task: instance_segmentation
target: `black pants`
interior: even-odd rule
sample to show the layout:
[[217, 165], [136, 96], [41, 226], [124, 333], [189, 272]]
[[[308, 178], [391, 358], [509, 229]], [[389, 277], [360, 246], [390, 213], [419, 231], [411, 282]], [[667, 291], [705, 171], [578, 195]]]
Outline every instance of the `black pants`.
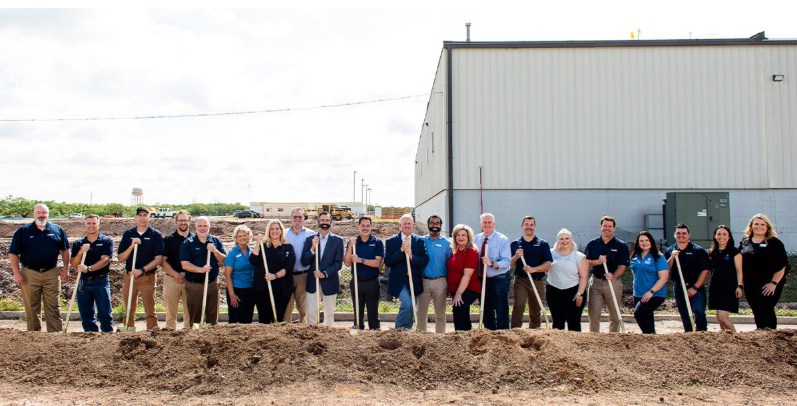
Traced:
[[452, 311], [453, 315], [454, 325], [456, 331], [467, 331], [472, 329], [472, 325], [470, 315], [470, 307], [480, 296], [480, 292], [476, 292], [468, 289], [466, 289], [462, 295], [463, 304], [459, 306], [454, 306]]
[[663, 297], [653, 297], [647, 302], [642, 302], [640, 297], [634, 297], [634, 302], [635, 306], [634, 311], [634, 316], [643, 334], [656, 334], [654, 319], [654, 311], [664, 302], [665, 298]]
[[762, 291], [765, 284], [760, 285], [746, 282], [744, 287], [745, 295], [753, 313], [756, 326], [759, 329], [766, 328], [777, 329], [777, 317], [775, 313], [775, 307], [781, 296], [785, 281], [782, 280], [777, 286], [776, 290], [772, 296], [765, 296]]
[[270, 300], [268, 288], [262, 291], [254, 291], [254, 303], [257, 308], [259, 320], [259, 323], [264, 324], [269, 324], [282, 322], [290, 299], [290, 295], [286, 296], [284, 295], [282, 290], [278, 289], [273, 290], [277, 319], [275, 320]]
[[255, 305], [254, 296], [254, 292], [252, 288], [237, 288], [233, 287], [234, 293], [238, 297], [239, 301], [238, 307], [234, 307], [230, 305], [230, 298], [229, 291], [227, 291], [228, 315], [228, 323], [232, 324], [237, 323], [248, 324], [252, 323], [254, 309]]
[[[377, 277], [370, 280], [358, 280], [358, 295], [357, 299], [359, 303], [359, 307], [358, 311], [359, 317], [359, 330], [365, 330], [364, 319], [365, 309], [367, 306], [368, 312], [368, 327], [372, 330], [380, 330], [379, 309], [379, 301], [380, 287], [379, 278]], [[351, 292], [355, 292], [353, 279], [350, 283]], [[352, 303], [354, 306], [354, 298], [352, 295]]]
[[583, 309], [586, 304], [586, 298], [583, 299], [581, 306], [577, 306], [574, 300], [575, 296], [578, 291], [578, 285], [565, 289], [559, 289], [549, 284], [546, 287], [546, 299], [551, 313], [552, 321], [552, 328], [557, 329], [564, 330], [566, 324], [569, 331], [581, 331], [581, 317]]

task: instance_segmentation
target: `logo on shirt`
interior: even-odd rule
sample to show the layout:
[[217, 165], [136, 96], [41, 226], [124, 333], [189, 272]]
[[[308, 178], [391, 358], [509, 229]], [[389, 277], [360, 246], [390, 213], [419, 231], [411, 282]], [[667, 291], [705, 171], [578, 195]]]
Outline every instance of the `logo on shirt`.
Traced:
[[436, 247], [442, 247], [442, 245], [440, 244], [435, 244]]
[[238, 254], [237, 256], [236, 254], [236, 258], [238, 258], [242, 257], [242, 254]]
[[94, 246], [98, 247], [102, 247], [104, 245], [102, 244], [97, 244]]
[[612, 249], [609, 251], [613, 252], [617, 252], [617, 249]]
[[150, 240], [150, 238], [149, 237], [145, 237], [142, 239], [146, 240]]
[[375, 247], [375, 244], [369, 244], [370, 247]]

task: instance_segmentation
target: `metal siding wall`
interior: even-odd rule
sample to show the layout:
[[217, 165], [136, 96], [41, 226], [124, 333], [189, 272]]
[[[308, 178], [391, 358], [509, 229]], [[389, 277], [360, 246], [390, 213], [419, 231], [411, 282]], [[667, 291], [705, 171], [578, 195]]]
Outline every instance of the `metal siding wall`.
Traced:
[[[479, 165], [484, 165], [483, 180], [485, 189], [644, 188], [700, 189], [705, 188], [752, 188], [795, 187], [795, 165], [790, 158], [796, 152], [792, 140], [797, 130], [791, 123], [795, 110], [795, 46], [727, 46], [719, 47], [541, 48], [527, 49], [453, 49], [454, 189], [479, 189]], [[787, 78], [775, 95], [770, 70], [782, 69]]]
[[[441, 54], [424, 121], [421, 125], [421, 132], [415, 158], [415, 202], [416, 206], [435, 196], [447, 187], [447, 165], [446, 161], [448, 132], [446, 120], [447, 105], [446, 82], [446, 52], [444, 49]], [[428, 127], [424, 123], [429, 123]]]

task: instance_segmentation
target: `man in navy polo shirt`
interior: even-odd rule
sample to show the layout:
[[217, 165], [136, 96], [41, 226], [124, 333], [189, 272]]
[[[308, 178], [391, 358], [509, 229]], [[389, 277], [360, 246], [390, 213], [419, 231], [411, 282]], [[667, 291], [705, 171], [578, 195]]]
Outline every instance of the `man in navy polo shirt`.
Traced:
[[[622, 285], [620, 278], [630, 263], [628, 247], [624, 241], [615, 238], [613, 234], [616, 226], [615, 218], [608, 216], [603, 216], [600, 222], [601, 236], [590, 241], [587, 245], [584, 252], [593, 277], [593, 284], [589, 287], [588, 312], [591, 332], [599, 332], [600, 326], [601, 313], [604, 306], [608, 307], [610, 322], [610, 332], [619, 332], [620, 316], [615, 307], [610, 289], [614, 289], [619, 307], [622, 302]], [[604, 262], [608, 268], [609, 274], [604, 270]]]
[[445, 237], [441, 236], [442, 220], [438, 215], [432, 215], [426, 220], [430, 235], [424, 236], [424, 243], [429, 257], [429, 261], [423, 271], [423, 291], [418, 297], [418, 305], [417, 314], [419, 331], [427, 331], [427, 318], [430, 301], [433, 302], [435, 317], [435, 333], [445, 334], [446, 330], [446, 299], [448, 295], [448, 290], [446, 261], [452, 254], [451, 241]]
[[[34, 222], [21, 227], [14, 233], [9, 251], [9, 258], [14, 276], [14, 282], [21, 287], [28, 331], [41, 331], [40, 313], [43, 299], [47, 332], [60, 332], [62, 328], [62, 321], [58, 302], [62, 281], [67, 281], [69, 274], [69, 245], [66, 234], [62, 228], [48, 221], [49, 209], [45, 204], [36, 204], [33, 209]], [[59, 253], [63, 261], [63, 269], [60, 273], [60, 281], [57, 266]]]
[[[109, 264], [112, 257], [114, 244], [112, 239], [99, 233], [100, 217], [92, 214], [87, 216], [84, 222], [86, 237], [75, 242], [72, 246], [70, 264], [82, 274], [77, 293], [78, 307], [84, 332], [113, 332], [110, 286], [108, 275], [110, 269]], [[96, 323], [95, 312], [95, 302], [100, 325], [99, 329]], [[82, 260], [85, 253], [85, 261]]]
[[485, 297], [483, 323], [484, 327], [490, 330], [503, 329], [509, 329], [510, 323], [508, 297], [511, 276], [509, 272], [511, 257], [510, 244], [507, 237], [495, 230], [496, 223], [494, 215], [490, 213], [483, 213], [480, 217], [480, 225], [483, 232], [474, 237], [474, 244], [480, 253], [481, 263], [477, 271], [481, 281], [484, 270], [486, 264], [486, 276]]
[[[344, 263], [353, 270], [353, 264], [357, 263], [357, 275], [359, 312], [359, 329], [364, 329], [364, 315], [366, 306], [368, 310], [368, 320], [369, 330], [380, 330], [380, 323], [378, 311], [380, 290], [379, 276], [384, 254], [384, 244], [380, 239], [371, 235], [371, 219], [367, 217], [359, 217], [358, 226], [359, 237], [351, 237], [344, 258]], [[349, 284], [351, 292], [355, 292], [354, 279]], [[356, 245], [356, 256], [352, 251]]]
[[[161, 262], [164, 251], [164, 243], [162, 235], [159, 231], [149, 226], [150, 213], [147, 207], [141, 206], [136, 209], [135, 220], [136, 226], [124, 232], [118, 248], [117, 262], [125, 262], [126, 277], [124, 278], [123, 295], [126, 310], [137, 307], [139, 293], [142, 297], [148, 331], [158, 326], [154, 300], [155, 290], [156, 270]], [[135, 262], [137, 268], [133, 269], [133, 259], [134, 245], [138, 245], [137, 254]], [[133, 313], [126, 327], [135, 327], [135, 318]], [[132, 287], [133, 291], [133, 302], [128, 305], [129, 291]], [[135, 276], [133, 287], [130, 286], [131, 275]], [[127, 314], [123, 319], [127, 319]]]
[[[202, 304], [204, 296], [204, 286], [206, 275], [208, 279], [208, 287], [205, 314], [205, 322], [213, 325], [217, 324], [218, 316], [219, 294], [217, 279], [219, 272], [219, 263], [223, 264], [226, 257], [226, 251], [218, 237], [209, 234], [210, 223], [208, 217], [201, 216], [196, 219], [196, 234], [186, 239], [181, 246], [180, 255], [181, 264], [186, 273], [186, 293], [188, 306], [189, 329], [196, 323], [200, 323], [202, 318]], [[212, 254], [208, 263], [208, 251]]]
[[[514, 296], [515, 301], [512, 312], [510, 328], [518, 328], [522, 326], [523, 316], [526, 305], [528, 303], [530, 319], [529, 328], [534, 329], [539, 328], [541, 324], [540, 307], [526, 273], [531, 276], [541, 300], [545, 300], [545, 279], [552, 262], [551, 250], [548, 242], [535, 236], [536, 222], [535, 218], [531, 216], [525, 216], [522, 220], [521, 227], [523, 231], [523, 235], [509, 245], [512, 256], [509, 267], [515, 267]], [[525, 268], [521, 257], [525, 259]]]
[[688, 311], [684, 297], [683, 289], [675, 257], [678, 257], [685, 282], [688, 289], [687, 293], [695, 320], [695, 330], [700, 331], [707, 331], [706, 306], [706, 284], [712, 265], [711, 261], [706, 250], [690, 241], [690, 234], [687, 225], [680, 223], [675, 227], [674, 236], [677, 244], [667, 248], [664, 253], [670, 268], [670, 278], [675, 283], [674, 292], [675, 300], [681, 317], [685, 332], [693, 331]]

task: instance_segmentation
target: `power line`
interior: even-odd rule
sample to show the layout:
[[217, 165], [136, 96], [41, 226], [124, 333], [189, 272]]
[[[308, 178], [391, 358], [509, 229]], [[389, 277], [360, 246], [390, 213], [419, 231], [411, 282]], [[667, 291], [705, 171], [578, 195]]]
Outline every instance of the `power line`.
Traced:
[[379, 103], [430, 96], [427, 94], [421, 94], [391, 98], [352, 102], [308, 107], [288, 108], [231, 112], [190, 114], [170, 115], [137, 116], [119, 117], [74, 118], [50, 118], [12, 119], [0, 119], [0, 122], [42, 122], [65, 121], [88, 121], [111, 120], [135, 120], [158, 119], [182, 118], [206, 117], [257, 114], [312, 110], [330, 108], [335, 108], [359, 105]]

